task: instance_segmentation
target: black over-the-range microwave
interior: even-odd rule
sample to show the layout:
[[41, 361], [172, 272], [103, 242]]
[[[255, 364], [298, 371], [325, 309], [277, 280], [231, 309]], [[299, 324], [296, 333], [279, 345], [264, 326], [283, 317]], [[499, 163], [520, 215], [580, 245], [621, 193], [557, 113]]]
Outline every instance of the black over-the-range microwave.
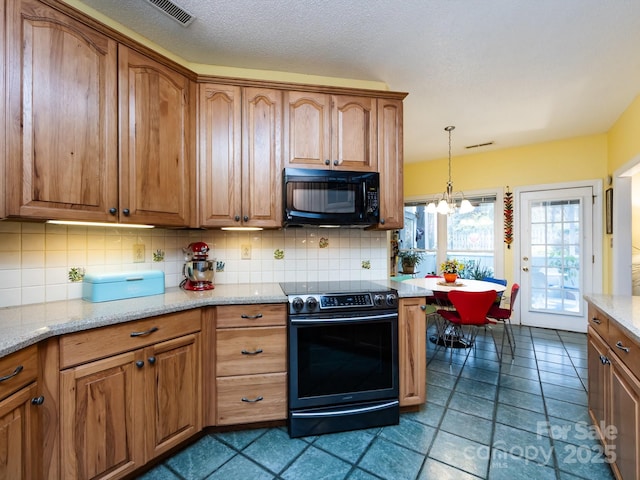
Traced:
[[364, 227], [377, 224], [379, 220], [379, 172], [369, 172], [291, 168], [284, 168], [283, 173], [283, 184], [284, 226], [314, 225], [319, 226], [351, 226]]

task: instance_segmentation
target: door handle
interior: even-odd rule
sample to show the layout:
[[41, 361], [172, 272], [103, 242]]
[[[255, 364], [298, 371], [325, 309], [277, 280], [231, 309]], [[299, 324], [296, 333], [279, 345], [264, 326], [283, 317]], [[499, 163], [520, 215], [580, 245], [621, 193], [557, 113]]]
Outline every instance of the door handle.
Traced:
[[528, 272], [529, 270], [529, 268], [527, 267], [522, 267], [522, 269], [524, 272]]

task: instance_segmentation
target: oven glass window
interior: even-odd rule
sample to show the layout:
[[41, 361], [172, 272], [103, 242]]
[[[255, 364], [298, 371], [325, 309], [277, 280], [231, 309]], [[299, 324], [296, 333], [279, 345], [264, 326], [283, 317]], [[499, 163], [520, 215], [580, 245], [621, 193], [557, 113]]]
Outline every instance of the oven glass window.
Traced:
[[312, 213], [356, 213], [356, 197], [358, 184], [354, 183], [308, 182], [289, 182], [287, 185], [288, 193], [287, 198], [292, 199], [292, 204], [288, 206], [291, 210]]
[[305, 327], [297, 328], [298, 342], [298, 392], [299, 398], [338, 394], [344, 394], [389, 388], [393, 388], [392, 337], [392, 326], [390, 322], [367, 322], [361, 323], [343, 323], [338, 325]]

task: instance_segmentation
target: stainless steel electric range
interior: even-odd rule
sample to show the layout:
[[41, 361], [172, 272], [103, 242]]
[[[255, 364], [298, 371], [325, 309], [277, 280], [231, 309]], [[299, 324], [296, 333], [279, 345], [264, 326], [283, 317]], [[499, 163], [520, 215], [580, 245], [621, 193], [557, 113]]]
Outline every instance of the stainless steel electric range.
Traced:
[[288, 429], [291, 437], [297, 437], [395, 424], [399, 423], [398, 322], [398, 300], [396, 291], [376, 283], [356, 281], [336, 282], [281, 283], [289, 303], [288, 315], [289, 403]]

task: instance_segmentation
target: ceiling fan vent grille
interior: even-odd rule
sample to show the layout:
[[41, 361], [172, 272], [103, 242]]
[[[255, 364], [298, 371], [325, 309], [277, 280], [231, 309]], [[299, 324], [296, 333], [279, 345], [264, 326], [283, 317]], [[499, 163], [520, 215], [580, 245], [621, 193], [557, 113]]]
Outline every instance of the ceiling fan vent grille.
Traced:
[[169, 0], [147, 0], [147, 2], [154, 6], [173, 19], [178, 22], [182, 25], [186, 27], [192, 23], [195, 18], [194, 16], [173, 2]]

